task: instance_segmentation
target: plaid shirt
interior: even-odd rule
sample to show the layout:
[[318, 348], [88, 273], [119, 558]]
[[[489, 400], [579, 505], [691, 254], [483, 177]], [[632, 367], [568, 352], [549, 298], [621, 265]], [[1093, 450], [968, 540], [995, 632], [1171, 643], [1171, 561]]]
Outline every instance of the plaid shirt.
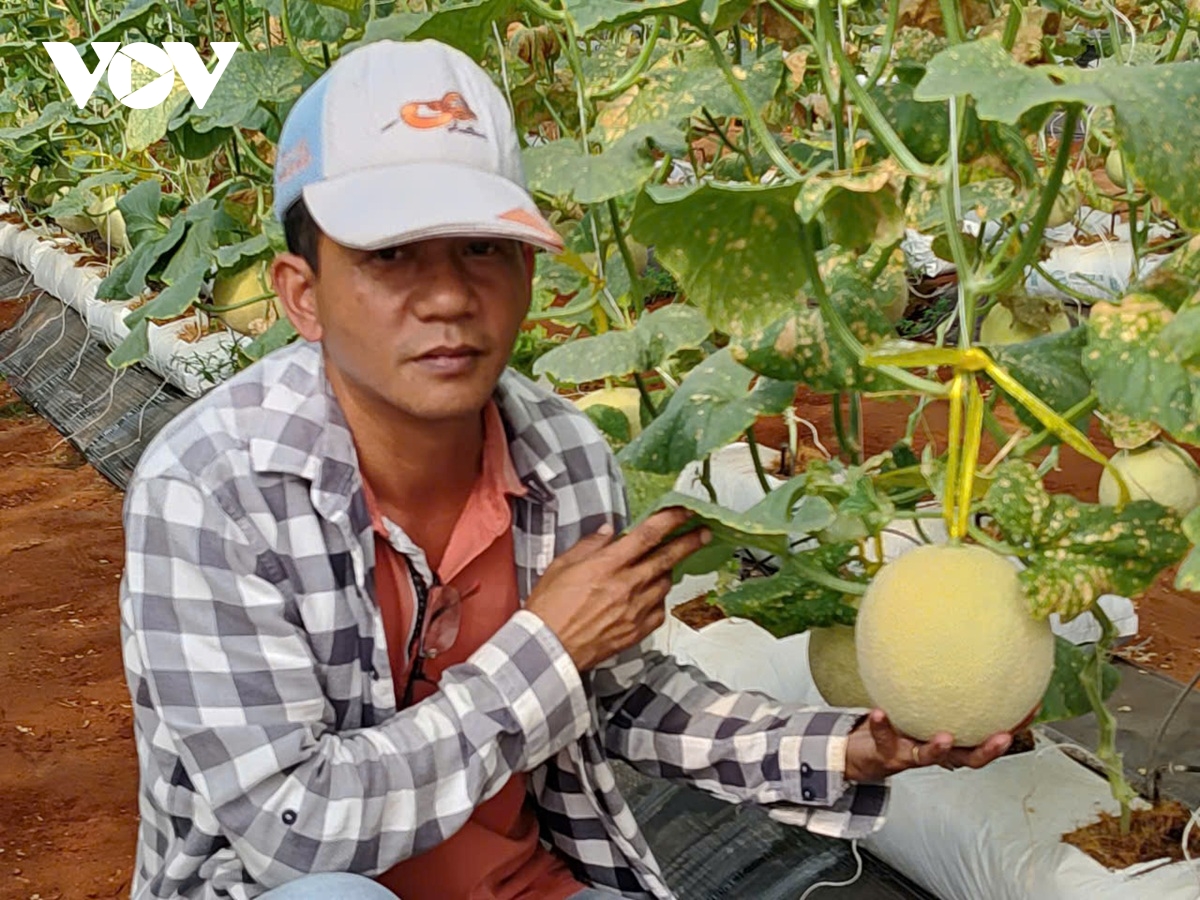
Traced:
[[[301, 341], [272, 354], [208, 393], [158, 434], [141, 459], [124, 501], [127, 551], [121, 590], [122, 638], [140, 761], [140, 832], [133, 892], [136, 898], [251, 898], [309, 872], [346, 870], [373, 876], [447, 838], [516, 771], [529, 772], [544, 838], [564, 856], [578, 879], [635, 899], [673, 897], [615, 781], [609, 758], [624, 759], [644, 773], [684, 781], [728, 800], [766, 805], [776, 818], [841, 838], [863, 836], [880, 827], [888, 789], [843, 781], [846, 736], [858, 714], [786, 708], [757, 694], [732, 693], [669, 658], [634, 647], [581, 677], [552, 631], [523, 608], [465, 663], [445, 671], [437, 695], [397, 712], [382, 622], [374, 597], [374, 544], [354, 444], [326, 378], [318, 346]], [[508, 370], [496, 389], [516, 470], [529, 491], [514, 508], [516, 572], [523, 601], [555, 556], [607, 521], [622, 530], [627, 513], [620, 471], [600, 433], [572, 405]], [[392, 543], [430, 577], [424, 554], [392, 525]]]

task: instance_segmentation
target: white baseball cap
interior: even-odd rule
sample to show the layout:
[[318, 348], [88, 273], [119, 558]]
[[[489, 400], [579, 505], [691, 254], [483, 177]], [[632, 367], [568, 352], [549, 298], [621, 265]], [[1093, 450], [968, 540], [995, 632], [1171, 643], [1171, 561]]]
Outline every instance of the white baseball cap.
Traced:
[[463, 235], [517, 239], [554, 252], [563, 250], [563, 240], [539, 211], [527, 189], [511, 110], [493, 80], [468, 55], [437, 41], [402, 42], [382, 40], [360, 46], [337, 60], [294, 104], [282, 129], [275, 165], [274, 210], [281, 222], [289, 206], [302, 196], [319, 229], [337, 243], [357, 249], [373, 250], [421, 239]]

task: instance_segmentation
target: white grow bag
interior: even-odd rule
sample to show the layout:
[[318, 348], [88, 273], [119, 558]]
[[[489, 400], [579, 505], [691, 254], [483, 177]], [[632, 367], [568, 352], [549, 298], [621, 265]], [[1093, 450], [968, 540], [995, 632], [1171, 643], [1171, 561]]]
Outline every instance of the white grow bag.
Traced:
[[[76, 266], [79, 256], [64, 249], [67, 239], [45, 237], [23, 226], [0, 221], [0, 255], [12, 260], [30, 272], [33, 285], [52, 295], [79, 313], [90, 333], [104, 346], [115, 350], [130, 332], [124, 321], [132, 301], [105, 301], [95, 296], [104, 275], [94, 266]], [[229, 357], [235, 339], [229, 332], [209, 335], [191, 343], [179, 340], [178, 336], [188, 323], [181, 321], [161, 325], [150, 324], [148, 331], [149, 351], [142, 364], [193, 398], [198, 398], [214, 385], [201, 376], [200, 360]], [[0, 213], [8, 212], [12, 207], [0, 200]]]
[[[1200, 863], [1159, 863], [1112, 872], [1060, 839], [1062, 835], [1095, 820], [1100, 811], [1117, 812], [1106, 781], [1039, 736], [1037, 751], [1000, 759], [981, 770], [962, 769], [952, 772], [936, 767], [906, 772], [891, 779], [892, 793], [885, 827], [862, 843], [867, 849], [943, 900], [1200, 900]], [[716, 680], [734, 689], [762, 691], [780, 701], [805, 706], [825, 705], [808, 669], [807, 633], [778, 639], [746, 619], [724, 619], [697, 631], [670, 615], [649, 640], [651, 645], [697, 667]], [[764, 497], [746, 444], [734, 444], [712, 454], [711, 481], [719, 501], [733, 509], [745, 510]], [[1129, 599], [1108, 594], [1100, 600], [1124, 636], [1136, 634], [1139, 621]], [[1084, 614], [1066, 625], [1051, 617], [1052, 630], [1076, 644], [1094, 640], [1098, 627], [1093, 617]], [[666, 599], [669, 607], [714, 589], [716, 576], [685, 577]], [[695, 465], [684, 470], [674, 489], [707, 500]], [[885, 557], [893, 558], [917, 545], [899, 534], [884, 532]], [[938, 519], [922, 524], [932, 541], [946, 540], [946, 531]], [[916, 535], [911, 522], [897, 521], [890, 530]], [[773, 465], [771, 451], [761, 450], [768, 472]], [[829, 900], [837, 900], [836, 888], [828, 888]], [[783, 481], [768, 476], [773, 486]]]

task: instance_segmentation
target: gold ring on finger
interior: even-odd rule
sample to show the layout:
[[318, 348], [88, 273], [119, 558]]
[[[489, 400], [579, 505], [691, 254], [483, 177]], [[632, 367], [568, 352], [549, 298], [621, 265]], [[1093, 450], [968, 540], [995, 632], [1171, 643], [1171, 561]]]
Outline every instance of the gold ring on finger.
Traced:
[[920, 765], [919, 752], [919, 746], [913, 744], [911, 752], [912, 760], [915, 765]]

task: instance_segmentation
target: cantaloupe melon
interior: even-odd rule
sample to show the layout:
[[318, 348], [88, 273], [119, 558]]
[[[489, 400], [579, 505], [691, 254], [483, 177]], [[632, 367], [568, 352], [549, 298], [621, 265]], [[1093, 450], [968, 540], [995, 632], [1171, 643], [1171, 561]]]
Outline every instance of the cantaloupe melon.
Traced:
[[830, 627], [809, 629], [808, 662], [813, 681], [822, 696], [829, 705], [839, 707], [869, 707], [873, 705], [859, 674], [856, 651], [855, 627], [846, 625], [835, 625]]
[[868, 694], [898, 729], [919, 740], [928, 740], [941, 731], [952, 733], [956, 746], [975, 746], [992, 734], [1016, 727], [1041, 701], [1053, 672], [1055, 647], [1049, 620], [1036, 620], [1029, 611], [1015, 565], [1000, 555], [978, 546], [928, 545], [911, 550], [881, 568], [861, 601], [855, 631], [859, 672]]
[[641, 430], [640, 405], [641, 399], [639, 389], [628, 387], [613, 387], [599, 390], [585, 395], [573, 401], [577, 408], [584, 411], [593, 406], [600, 405], [612, 407], [622, 412], [630, 423], [630, 437], [637, 436]]
[[94, 221], [96, 229], [104, 241], [115, 250], [122, 253], [128, 253], [131, 248], [128, 240], [126, 225], [123, 215], [117, 205], [116, 195], [109, 195], [87, 207], [87, 215]]
[[993, 346], [1020, 343], [1030, 340], [1047, 333], [1059, 333], [1067, 331], [1071, 328], [1071, 321], [1065, 312], [1060, 312], [1052, 318], [1047, 331], [1039, 331], [1015, 320], [1012, 311], [998, 302], [989, 311], [982, 322], [980, 330], [980, 343]]
[[[265, 330], [264, 326], [270, 324], [279, 317], [265, 263], [256, 263], [233, 274], [218, 274], [213, 287], [213, 305], [223, 309], [217, 316], [228, 327], [242, 335], [256, 335]], [[263, 298], [250, 303], [255, 298]]]
[[[1143, 448], [1119, 451], [1111, 459], [1112, 464], [1122, 476], [1129, 490], [1130, 500], [1151, 499], [1173, 510], [1183, 517], [1200, 505], [1200, 472], [1183, 450], [1165, 442], [1156, 442]], [[1115, 506], [1119, 496], [1117, 480], [1106, 468], [1102, 474], [1098, 488], [1100, 504]]]

